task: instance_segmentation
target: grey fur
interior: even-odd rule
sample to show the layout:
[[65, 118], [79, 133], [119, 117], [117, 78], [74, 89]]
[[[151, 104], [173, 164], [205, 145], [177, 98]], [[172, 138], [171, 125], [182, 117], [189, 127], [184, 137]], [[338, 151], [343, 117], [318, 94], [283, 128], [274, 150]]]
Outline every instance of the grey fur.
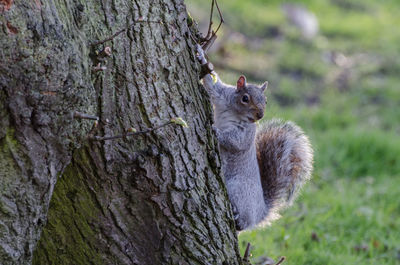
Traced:
[[268, 222], [278, 217], [278, 211], [292, 204], [305, 182], [311, 178], [313, 163], [313, 151], [309, 140], [300, 127], [291, 122], [287, 122], [277, 119], [273, 119], [262, 124], [257, 131], [255, 142], [256, 142], [257, 156], [260, 167], [260, 173], [264, 196], [265, 201], [269, 210], [268, 214], [264, 221]]
[[247, 117], [247, 113], [242, 113], [234, 108], [232, 108], [235, 102], [236, 91], [234, 87], [223, 83], [217, 78], [217, 83], [213, 84], [211, 76], [209, 74], [203, 79], [205, 88], [209, 91], [214, 108], [214, 128], [219, 144], [222, 161], [222, 167], [225, 177], [228, 194], [233, 208], [238, 230], [242, 230], [254, 226], [263, 220], [268, 211], [265, 204], [257, 160], [255, 144], [256, 124], [249, 121]]
[[[238, 230], [249, 229], [261, 223], [267, 223], [278, 217], [278, 211], [291, 203], [302, 186], [311, 176], [313, 154], [311, 146], [307, 138], [299, 127], [290, 122], [283, 122], [279, 120], [274, 120], [264, 123], [256, 133], [256, 125], [254, 121], [259, 119], [260, 112], [264, 113], [265, 101], [264, 90], [267, 84], [265, 83], [261, 86], [246, 84], [245, 89], [238, 89], [233, 86], [225, 84], [220, 80], [217, 74], [213, 73], [216, 78], [216, 84], [210, 75], [206, 75], [203, 79], [203, 83], [210, 95], [214, 108], [214, 123], [213, 128], [218, 139], [222, 161], [222, 167], [225, 177], [228, 194], [234, 213], [236, 224]], [[251, 99], [251, 104], [241, 104], [241, 99], [246, 93]], [[200, 49], [199, 54], [199, 60], [205, 62], [204, 55]]]

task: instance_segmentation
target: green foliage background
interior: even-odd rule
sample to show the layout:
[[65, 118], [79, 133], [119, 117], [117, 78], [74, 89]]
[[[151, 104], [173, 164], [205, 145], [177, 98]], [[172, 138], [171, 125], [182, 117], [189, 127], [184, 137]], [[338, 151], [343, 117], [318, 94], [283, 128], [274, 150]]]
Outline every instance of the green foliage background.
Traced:
[[[268, 80], [270, 85], [267, 92], [268, 100], [265, 119], [276, 117], [293, 120], [301, 126], [309, 136], [315, 149], [315, 169], [312, 181], [305, 188], [302, 195], [293, 207], [283, 212], [283, 217], [271, 226], [239, 234], [242, 252], [249, 241], [252, 245], [253, 263], [260, 256], [269, 256], [276, 259], [280, 256], [287, 256], [286, 264], [400, 264], [400, 60], [400, 0], [315, 0], [291, 1], [305, 7], [317, 16], [319, 24], [319, 34], [309, 41], [302, 38], [298, 29], [287, 21], [281, 7], [283, 1], [271, 0], [240, 1], [236, 0], [218, 0], [226, 21], [215, 44], [216, 50], [209, 55], [222, 79], [228, 83], [234, 83], [241, 73], [247, 74], [249, 81], [259, 83]], [[187, 6], [192, 16], [203, 28], [207, 26], [211, 1], [189, 0]], [[218, 16], [214, 17], [214, 25], [218, 24]]]

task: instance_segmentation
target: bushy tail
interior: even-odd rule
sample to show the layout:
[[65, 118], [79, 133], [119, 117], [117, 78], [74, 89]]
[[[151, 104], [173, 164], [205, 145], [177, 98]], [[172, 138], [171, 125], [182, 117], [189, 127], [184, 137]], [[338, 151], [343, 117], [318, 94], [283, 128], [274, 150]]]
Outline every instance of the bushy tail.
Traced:
[[264, 192], [264, 196], [268, 209], [267, 222], [278, 217], [278, 211], [283, 208], [289, 206], [293, 201], [303, 185], [311, 176], [313, 160], [313, 151], [310, 143], [301, 128], [291, 122], [286, 122], [275, 119], [270, 121], [263, 123], [257, 131], [256, 142], [257, 155], [261, 178], [262, 185]]

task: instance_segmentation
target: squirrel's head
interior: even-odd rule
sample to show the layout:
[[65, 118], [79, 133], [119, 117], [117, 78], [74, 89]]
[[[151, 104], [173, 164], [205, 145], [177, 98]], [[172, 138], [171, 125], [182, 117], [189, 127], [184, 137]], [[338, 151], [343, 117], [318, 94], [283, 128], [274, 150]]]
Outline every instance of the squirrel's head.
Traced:
[[264, 90], [268, 87], [268, 81], [259, 86], [251, 84], [247, 84], [245, 76], [240, 76], [237, 82], [236, 92], [234, 98], [235, 102], [234, 106], [236, 111], [241, 115], [245, 115], [245, 116], [249, 122], [255, 122], [259, 120], [263, 117], [266, 104], [266, 98], [264, 94]]

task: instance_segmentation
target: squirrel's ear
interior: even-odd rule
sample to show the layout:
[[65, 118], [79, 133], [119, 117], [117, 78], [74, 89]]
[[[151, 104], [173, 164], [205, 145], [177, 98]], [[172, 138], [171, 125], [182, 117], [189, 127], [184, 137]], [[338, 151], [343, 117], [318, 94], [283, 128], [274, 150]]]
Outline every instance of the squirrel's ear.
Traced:
[[264, 91], [268, 86], [268, 81], [264, 82], [261, 86], [261, 90]]
[[245, 89], [246, 83], [246, 77], [242, 75], [243, 76], [240, 76], [237, 82], [237, 91], [239, 91], [243, 89], [244, 87]]

